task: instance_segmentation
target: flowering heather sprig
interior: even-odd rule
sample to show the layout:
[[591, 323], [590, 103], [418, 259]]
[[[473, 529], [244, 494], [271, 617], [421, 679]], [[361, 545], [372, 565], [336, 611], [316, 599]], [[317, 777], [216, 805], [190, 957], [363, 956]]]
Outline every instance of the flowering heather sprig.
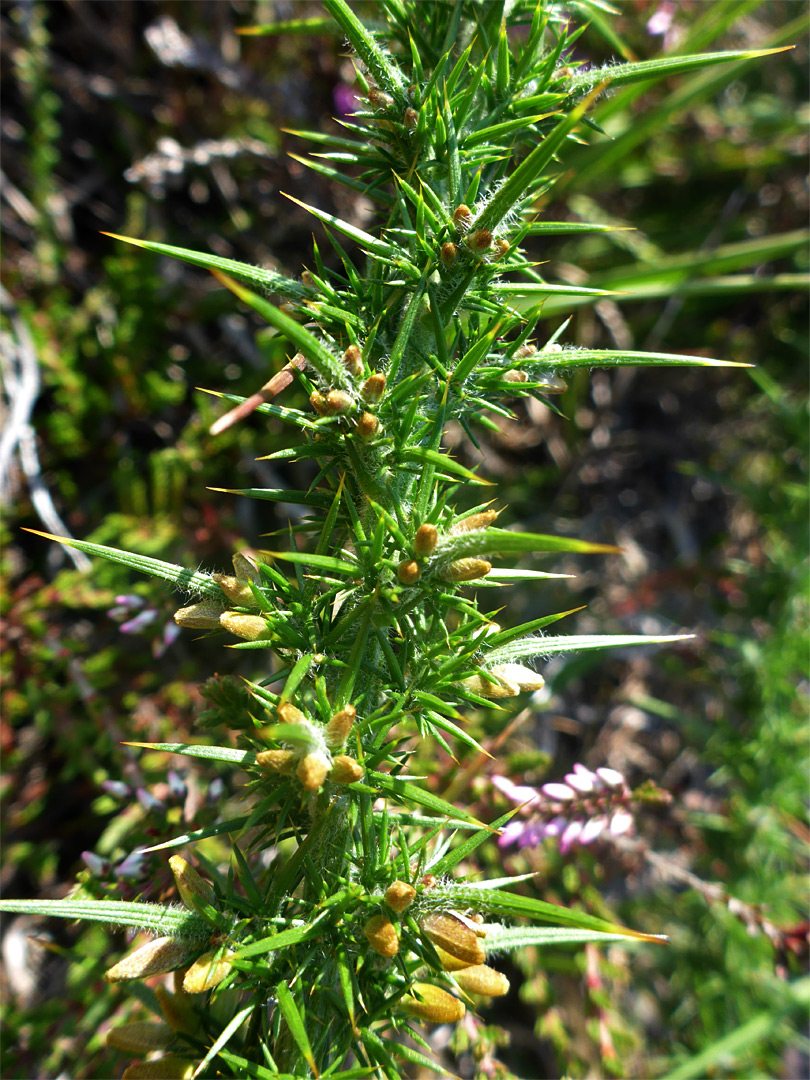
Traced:
[[520, 814], [524, 820], [513, 820], [503, 830], [498, 842], [500, 847], [517, 845], [521, 848], [538, 846], [545, 839], [556, 839], [563, 855], [576, 845], [587, 845], [602, 837], [609, 839], [626, 834], [633, 829], [633, 796], [621, 773], [611, 768], [601, 767], [593, 771], [578, 762], [565, 777], [565, 782], [552, 782], [544, 784], [538, 789], [525, 785], [517, 785], [506, 777], [492, 776], [492, 784], [508, 798], [521, 805]]

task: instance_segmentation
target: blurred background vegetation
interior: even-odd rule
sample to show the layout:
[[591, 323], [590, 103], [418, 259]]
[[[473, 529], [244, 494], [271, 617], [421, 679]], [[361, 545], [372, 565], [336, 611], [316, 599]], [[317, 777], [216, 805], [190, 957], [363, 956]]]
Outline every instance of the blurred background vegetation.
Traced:
[[[608, 95], [596, 109], [598, 149], [572, 146], [545, 214], [631, 226], [636, 230], [536, 244], [549, 279], [614, 288], [618, 296], [591, 306], [548, 305], [549, 335], [571, 314], [565, 340], [579, 345], [691, 352], [758, 365], [753, 370], [634, 370], [577, 374], [555, 413], [534, 402], [474, 447], [460, 430], [448, 432], [447, 447], [497, 481], [505, 522], [621, 544], [623, 557], [551, 560], [543, 566], [578, 578], [533, 593], [491, 594], [509, 621], [585, 605], [569, 632], [696, 631], [696, 639], [670, 651], [592, 654], [547, 665], [548, 696], [515, 714], [471, 717], [500, 770], [532, 784], [561, 777], [574, 761], [618, 768], [635, 786], [649, 779], [672, 793], [622, 849], [488, 855], [490, 871], [537, 869], [540, 896], [617, 916], [630, 926], [671, 935], [669, 948], [528, 952], [504, 963], [514, 991], [486, 1017], [511, 1036], [499, 1056], [518, 1076], [807, 1076], [807, 695], [807, 34], [806, 5], [775, 0], [624, 2], [616, 8], [575, 0], [566, 9], [590, 26], [578, 43], [578, 59], [647, 58], [667, 52], [795, 45], [793, 52]], [[206, 431], [224, 406], [195, 388], [249, 395], [284, 361], [279, 345], [204, 272], [127, 248], [100, 233], [110, 231], [216, 253], [299, 275], [310, 260], [313, 221], [281, 195], [284, 190], [368, 228], [372, 207], [287, 155], [307, 150], [286, 128], [328, 128], [352, 110], [352, 68], [339, 37], [320, 33], [238, 38], [237, 27], [321, 13], [316, 3], [250, 0], [2, 2], [2, 367], [6, 434], [0, 442], [3, 491], [2, 889], [6, 897], [64, 897], [77, 881], [93, 895], [169, 897], [165, 858], [127, 859], [131, 850], [212, 820], [239, 797], [239, 779], [192, 763], [167, 779], [172, 761], [121, 745], [126, 740], [190, 740], [206, 709], [239, 696], [236, 682], [203, 685], [210, 675], [257, 674], [255, 654], [224, 650], [220, 639], [171, 634], [178, 597], [111, 564], [84, 565], [20, 527], [63, 532], [196, 567], [227, 569], [233, 549], [255, 546], [299, 511], [208, 491], [208, 487], [302, 487], [310, 478], [255, 459], [284, 445], [286, 430], [257, 416], [213, 440]], [[102, 1041], [111, 1020], [133, 1015], [133, 999], [100, 979], [126, 942], [114, 933], [17, 918], [4, 926], [4, 1076], [108, 1078], [124, 1066]], [[501, 804], [477, 762], [424, 752], [429, 783], [491, 816]], [[452, 1070], [471, 1077], [476, 1068], [457, 1035]], [[373, 22], [374, 4], [354, 5]]]

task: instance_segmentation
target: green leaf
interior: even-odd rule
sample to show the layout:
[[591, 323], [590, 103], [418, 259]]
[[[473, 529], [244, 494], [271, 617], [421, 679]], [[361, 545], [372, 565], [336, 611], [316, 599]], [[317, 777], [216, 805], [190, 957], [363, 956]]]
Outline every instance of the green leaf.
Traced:
[[274, 551], [268, 551], [267, 554], [275, 558], [318, 569], [344, 575], [357, 575], [361, 572], [358, 564], [339, 559], [335, 557], [295, 551], [286, 552]]
[[403, 448], [399, 455], [402, 460], [422, 464], [429, 463], [437, 467], [444, 472], [450, 473], [462, 477], [471, 483], [488, 486], [492, 486], [490, 482], [479, 477], [470, 470], [445, 454], [427, 447], [412, 446]]
[[442, 814], [449, 818], [459, 818], [487, 830], [491, 835], [494, 829], [477, 820], [474, 816], [407, 780], [384, 773], [368, 770], [364, 779], [374, 784], [377, 789], [404, 804], [416, 804], [434, 813]]
[[515, 641], [486, 653], [486, 665], [490, 666], [532, 656], [537, 657], [544, 657], [559, 653], [627, 647], [633, 646], [671, 643], [695, 639], [696, 635], [692, 634], [666, 635], [620, 635], [578, 635], [551, 637], [537, 637]]
[[23, 530], [86, 553], [169, 582], [190, 593], [216, 599], [226, 600], [223, 592], [210, 576], [156, 559], [89, 542], [64, 537], [34, 529], [27, 528]]
[[309, 205], [286, 193], [282, 193], [287, 198], [312, 214], [321, 221], [354, 240], [365, 251], [376, 255], [401, 267], [407, 267], [413, 277], [419, 278], [419, 270], [404, 258], [403, 249], [377, 238], [331, 214]]
[[292, 994], [287, 984], [283, 982], [276, 985], [275, 992], [278, 1005], [285, 1019], [289, 1030], [299, 1050], [314, 1074], [318, 1076], [318, 1071], [306, 1029], [304, 1019]]
[[242, 765], [252, 765], [256, 763], [256, 756], [253, 752], [224, 747], [207, 746], [196, 744], [164, 743], [132, 742], [126, 742], [125, 745], [209, 760], [213, 760]]
[[66, 899], [62, 900], [0, 900], [0, 911], [109, 923], [119, 926], [129, 926], [149, 931], [158, 936], [173, 936], [195, 938], [205, 941], [210, 937], [211, 927], [196, 914], [187, 910], [147, 903], [116, 901]]
[[[626, 944], [636, 938], [629, 938], [626, 933], [610, 933], [601, 931], [572, 929], [560, 927], [505, 927], [498, 924], [490, 924], [487, 928], [486, 945], [491, 950], [517, 950], [530, 945], [551, 946], [622, 942]], [[641, 941], [665, 944], [668, 939], [662, 935], [647, 935]]]

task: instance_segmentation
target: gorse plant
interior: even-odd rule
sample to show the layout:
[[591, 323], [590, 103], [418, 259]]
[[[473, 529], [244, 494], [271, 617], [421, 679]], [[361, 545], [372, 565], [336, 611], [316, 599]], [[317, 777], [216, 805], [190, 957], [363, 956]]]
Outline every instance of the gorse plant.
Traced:
[[[256, 681], [215, 687], [200, 743], [143, 745], [239, 768], [247, 777], [244, 814], [158, 845], [166, 851], [216, 836], [231, 838], [232, 862], [199, 873], [178, 853], [169, 857], [181, 905], [88, 899], [3, 904], [4, 908], [101, 921], [146, 931], [150, 939], [107, 970], [108, 982], [132, 982], [175, 971], [175, 986], [137, 994], [161, 1019], [113, 1028], [109, 1043], [132, 1054], [163, 1050], [164, 1057], [127, 1068], [125, 1077], [399, 1076], [408, 1063], [437, 1069], [420, 1024], [460, 1021], [471, 1000], [506, 994], [509, 982], [486, 961], [496, 952], [536, 944], [656, 940], [596, 917], [509, 890], [523, 878], [473, 880], [471, 859], [515, 814], [487, 824], [427, 789], [408, 769], [417, 739], [483, 752], [463, 723], [466, 708], [487, 708], [544, 685], [532, 662], [560, 653], [681, 638], [540, 633], [567, 614], [555, 612], [511, 628], [485, 606], [488, 586], [540, 583], [548, 574], [507, 564], [533, 552], [611, 553], [613, 546], [502, 528], [492, 486], [441, 448], [446, 425], [455, 420], [475, 444], [475, 429], [511, 415], [510, 400], [561, 393], [567, 372], [595, 366], [724, 364], [695, 356], [572, 348], [562, 328], [549, 337], [540, 322], [548, 297], [591, 298], [597, 290], [547, 283], [523, 246], [529, 237], [606, 230], [606, 225], [544, 220], [541, 211], [570, 145], [589, 139], [588, 109], [604, 90], [758, 54], [718, 53], [590, 69], [573, 49], [581, 32], [551, 3], [422, 3], [385, 0], [374, 10], [383, 23], [371, 30], [344, 0], [324, 0], [324, 8], [355, 51], [360, 99], [341, 136], [299, 131], [317, 150], [305, 164], [371, 201], [380, 221], [373, 233], [309, 205], [332, 251], [323, 258], [318, 246], [299, 280], [223, 258], [127, 237], [129, 243], [208, 268], [286, 341], [292, 358], [251, 399], [234, 398], [217, 431], [254, 411], [289, 423], [299, 437], [268, 460], [309, 463], [313, 479], [306, 490], [240, 488], [244, 497], [301, 505], [305, 511], [274, 550], [235, 553], [232, 571], [210, 574], [77, 540], [70, 546], [170, 582], [187, 595], [175, 618], [181, 628], [225, 633], [234, 648], [260, 652], [267, 663]], [[581, 770], [546, 793], [563, 803], [582, 792], [603, 821], [586, 835], [630, 826], [622, 778], [612, 770]], [[276, 397], [295, 381], [307, 391], [310, 408], [281, 405]]]

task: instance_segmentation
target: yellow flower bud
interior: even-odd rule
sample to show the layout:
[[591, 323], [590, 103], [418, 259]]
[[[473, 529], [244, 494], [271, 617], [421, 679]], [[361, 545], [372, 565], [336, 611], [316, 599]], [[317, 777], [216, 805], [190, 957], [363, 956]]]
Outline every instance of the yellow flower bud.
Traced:
[[200, 941], [183, 938], [160, 937], [144, 944], [105, 972], [104, 977], [107, 982], [113, 983], [135, 979], [143, 979], [153, 975], [167, 973], [187, 964], [200, 953], [203, 946]]
[[305, 269], [301, 274], [301, 280], [303, 285], [308, 288], [315, 289], [316, 285], [311, 272]]
[[127, 1068], [122, 1075], [122, 1080], [190, 1080], [195, 1071], [195, 1063], [186, 1059], [165, 1057], [154, 1061], [134, 1063]]
[[354, 403], [349, 394], [342, 390], [330, 390], [325, 399], [325, 404], [327, 411], [327, 415], [344, 415], [354, 409]]
[[405, 126], [412, 129], [416, 127], [418, 122], [418, 113], [412, 107], [407, 107], [403, 115], [403, 122]]
[[417, 557], [424, 557], [432, 553], [437, 546], [438, 538], [438, 533], [435, 525], [428, 523], [424, 523], [417, 530], [414, 540], [414, 549]]
[[333, 763], [328, 775], [331, 782], [339, 784], [349, 784], [358, 781], [363, 775], [364, 771], [362, 766], [352, 757], [345, 755], [338, 755], [333, 759]]
[[215, 987], [225, 979], [232, 969], [232, 965], [227, 956], [223, 956], [220, 950], [211, 950], [206, 952], [195, 961], [187, 970], [183, 979], [183, 988], [187, 994], [201, 993]]
[[183, 904], [189, 909], [196, 912], [200, 911], [200, 902], [212, 906], [216, 906], [216, 896], [212, 886], [181, 856], [175, 855], [170, 857], [169, 862]]
[[225, 605], [214, 600], [205, 600], [182, 608], [175, 612], [174, 617], [175, 621], [180, 627], [194, 629], [211, 629], [219, 627], [219, 618]]
[[456, 983], [466, 992], [491, 997], [505, 996], [510, 988], [509, 980], [501, 973], [484, 964], [464, 968], [455, 973]]
[[254, 596], [249, 586], [245, 583], [240, 583], [236, 577], [220, 573], [213, 573], [212, 578], [220, 587], [230, 602], [239, 606], [248, 606], [253, 607], [257, 606]]
[[324, 733], [326, 743], [331, 749], [343, 746], [347, 740], [356, 717], [356, 708], [352, 705], [346, 705], [332, 716], [326, 725]]
[[471, 966], [466, 960], [462, 960], [448, 953], [438, 945], [434, 943], [433, 946], [441, 962], [442, 968], [446, 971], [454, 973], [464, 968]]
[[330, 763], [320, 751], [314, 751], [306, 754], [299, 762], [296, 769], [296, 775], [306, 791], [317, 792], [325, 780], [330, 768]]
[[452, 1023], [461, 1020], [466, 1012], [466, 1007], [460, 1000], [434, 984], [418, 982], [413, 984], [414, 995], [406, 994], [398, 1001], [398, 1007], [407, 1014], [432, 1023]]
[[448, 269], [453, 266], [457, 258], [458, 250], [455, 244], [451, 242], [446, 242], [441, 245], [440, 252], [440, 258], [443, 265]]
[[172, 993], [162, 986], [156, 986], [154, 990], [162, 1013], [168, 1025], [175, 1031], [191, 1034], [199, 1028], [199, 1020], [191, 1007], [186, 995], [181, 992], [177, 994]]
[[466, 204], [460, 204], [454, 212], [453, 217], [454, 224], [459, 232], [463, 233], [468, 230], [472, 220], [472, 212]]
[[310, 396], [310, 402], [315, 412], [322, 416], [330, 415], [326, 402], [326, 397], [318, 390], [314, 390]]
[[261, 638], [269, 638], [272, 632], [267, 622], [263, 617], [256, 615], [244, 614], [232, 611], [225, 611], [219, 618], [220, 625], [235, 636], [245, 640], [257, 640]]
[[386, 382], [386, 378], [384, 374], [380, 373], [374, 373], [364, 382], [360, 392], [363, 400], [370, 404], [374, 404], [380, 401], [385, 390]]
[[477, 253], [483, 253], [491, 248], [493, 241], [493, 235], [489, 229], [479, 229], [472, 233], [467, 239], [466, 243], [470, 250]]
[[278, 718], [281, 723], [294, 724], [304, 724], [308, 723], [307, 717], [298, 708], [288, 701], [282, 701], [276, 708], [276, 713]]
[[258, 753], [256, 757], [257, 764], [262, 768], [272, 772], [288, 775], [292, 774], [294, 766], [294, 760], [295, 756], [292, 751], [284, 749], [273, 749]]
[[415, 560], [404, 560], [397, 566], [397, 574], [401, 583], [407, 585], [415, 584], [421, 578], [421, 571], [418, 564]]
[[494, 255], [496, 259], [500, 259], [509, 251], [510, 247], [509, 242], [502, 238], [496, 238], [494, 244]]
[[486, 528], [496, 520], [500, 512], [495, 510], [487, 510], [482, 512], [471, 515], [454, 523], [450, 530], [451, 534], [455, 534], [479, 530]]
[[368, 412], [363, 412], [356, 421], [355, 425], [355, 429], [359, 437], [365, 440], [372, 438], [376, 435], [380, 427], [380, 422], [374, 415]]
[[385, 901], [392, 909], [399, 913], [405, 910], [413, 901], [416, 895], [416, 891], [414, 887], [408, 883], [400, 880], [396, 880], [386, 889], [385, 896]]
[[356, 345], [352, 344], [343, 352], [343, 361], [347, 369], [352, 376], [356, 378], [360, 378], [364, 370], [361, 349]]
[[421, 928], [432, 943], [439, 946], [454, 958], [464, 961], [469, 965], [483, 964], [486, 959], [486, 952], [479, 939], [479, 934], [458, 915], [446, 912], [428, 914], [421, 922]]
[[518, 369], [509, 369], [502, 376], [503, 381], [514, 383], [522, 383], [528, 381], [528, 376], [526, 372]]
[[161, 1022], [131, 1022], [111, 1028], [106, 1034], [105, 1041], [107, 1045], [126, 1052], [147, 1054], [156, 1051], [168, 1049], [175, 1039], [175, 1033], [169, 1025]]
[[389, 95], [376, 87], [371, 87], [368, 92], [368, 100], [373, 107], [379, 109], [389, 108], [393, 103], [393, 98]]
[[396, 928], [389, 918], [381, 913], [370, 918], [363, 927], [363, 932], [371, 947], [380, 955], [387, 958], [393, 957], [399, 951], [399, 939]]
[[440, 575], [443, 579], [456, 582], [464, 582], [474, 580], [485, 576], [492, 570], [492, 564], [486, 560], [478, 558], [463, 558], [452, 562], [441, 571]]

